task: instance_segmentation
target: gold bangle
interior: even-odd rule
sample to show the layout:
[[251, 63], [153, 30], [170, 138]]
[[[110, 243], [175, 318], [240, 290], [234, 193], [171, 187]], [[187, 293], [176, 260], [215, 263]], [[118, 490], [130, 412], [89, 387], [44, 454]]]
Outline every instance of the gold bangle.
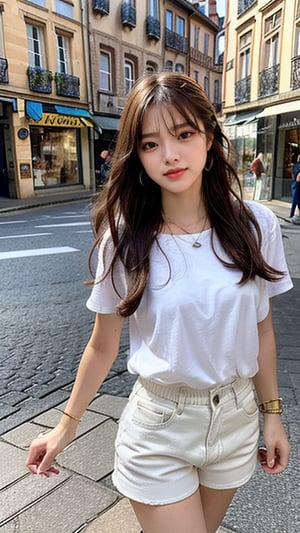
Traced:
[[270, 400], [259, 404], [259, 411], [264, 414], [279, 414], [281, 415], [283, 411], [282, 404], [282, 397], [281, 399], [280, 397], [273, 400]]
[[70, 414], [65, 411], [62, 412], [62, 413], [71, 419], [79, 423], [81, 422], [81, 419], [75, 416]]

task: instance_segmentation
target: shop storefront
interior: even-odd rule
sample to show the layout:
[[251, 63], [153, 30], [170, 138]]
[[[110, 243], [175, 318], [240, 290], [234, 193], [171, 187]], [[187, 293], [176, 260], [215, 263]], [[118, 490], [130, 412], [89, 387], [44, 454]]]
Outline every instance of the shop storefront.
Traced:
[[49, 112], [49, 106], [44, 106], [39, 110], [40, 114], [35, 113], [37, 112], [36, 104], [32, 109], [27, 105], [31, 117], [29, 121], [30, 133], [31, 154], [34, 184], [34, 189], [54, 187], [64, 187], [72, 185], [78, 185], [83, 183], [82, 160], [82, 144], [84, 140], [84, 130], [94, 125], [89, 118], [88, 113], [82, 110], [55, 106], [55, 111], [59, 110], [61, 113]]
[[[241, 113], [227, 117], [224, 122], [224, 129], [233, 146], [235, 154], [235, 166], [242, 184], [245, 198], [263, 200], [276, 199], [291, 202], [291, 186], [292, 168], [300, 152], [300, 100], [293, 101], [268, 107], [245, 114]], [[255, 179], [255, 175], [250, 170], [251, 163], [258, 153], [262, 154], [262, 160], [264, 167], [264, 173], [259, 181]]]

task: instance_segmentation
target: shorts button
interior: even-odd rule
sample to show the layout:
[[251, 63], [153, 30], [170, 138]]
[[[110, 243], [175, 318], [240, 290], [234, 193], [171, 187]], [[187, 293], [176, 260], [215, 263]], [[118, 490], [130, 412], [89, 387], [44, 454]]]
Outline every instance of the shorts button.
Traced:
[[213, 402], [215, 406], [219, 404], [220, 400], [219, 396], [217, 393], [213, 398]]

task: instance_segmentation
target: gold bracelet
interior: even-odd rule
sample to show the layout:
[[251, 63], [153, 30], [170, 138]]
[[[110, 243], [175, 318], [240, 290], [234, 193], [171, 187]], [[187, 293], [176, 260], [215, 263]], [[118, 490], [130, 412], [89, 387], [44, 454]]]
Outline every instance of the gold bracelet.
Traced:
[[75, 416], [70, 414], [65, 411], [62, 411], [62, 413], [71, 419], [79, 423], [81, 422], [81, 419]]
[[282, 397], [281, 399], [280, 397], [273, 400], [270, 400], [259, 404], [259, 411], [264, 414], [279, 414], [281, 415], [283, 411], [282, 404]]

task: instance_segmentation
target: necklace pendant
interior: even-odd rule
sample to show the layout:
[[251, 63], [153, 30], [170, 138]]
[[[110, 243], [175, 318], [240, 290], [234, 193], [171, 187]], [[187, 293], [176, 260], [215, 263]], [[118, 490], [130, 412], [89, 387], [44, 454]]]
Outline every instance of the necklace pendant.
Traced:
[[192, 246], [196, 248], [200, 248], [202, 246], [200, 242], [196, 240], [192, 245]]

